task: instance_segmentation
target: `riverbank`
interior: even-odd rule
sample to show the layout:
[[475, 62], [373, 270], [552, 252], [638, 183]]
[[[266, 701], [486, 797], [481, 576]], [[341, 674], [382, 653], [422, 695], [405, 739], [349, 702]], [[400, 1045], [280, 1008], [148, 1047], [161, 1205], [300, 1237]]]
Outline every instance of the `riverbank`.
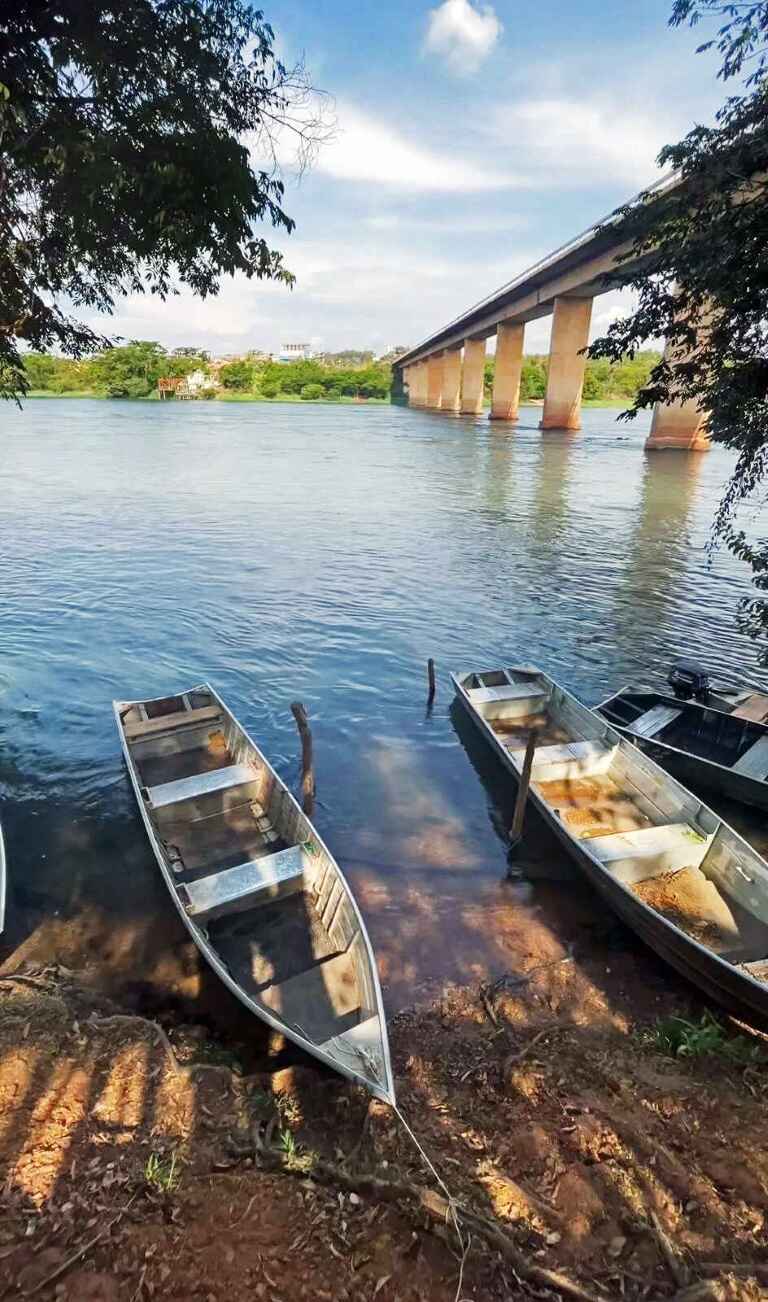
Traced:
[[[147, 1298], [282, 1302], [303, 1298], [331, 1302], [454, 1302], [460, 1269], [462, 1298], [665, 1298], [757, 1302], [768, 1283], [768, 1143], [764, 1123], [767, 1082], [762, 1042], [745, 1030], [703, 1057], [673, 1059], [661, 1051], [658, 1018], [692, 1014], [687, 1002], [631, 989], [616, 995], [630, 971], [602, 974], [595, 964], [566, 956], [491, 987], [451, 987], [436, 1004], [402, 1013], [390, 1021], [399, 1106], [458, 1204], [459, 1247], [452, 1214], [400, 1122], [388, 1107], [304, 1059], [284, 1066], [281, 1042], [270, 1042], [266, 1060], [247, 1074], [230, 1047], [199, 1024], [146, 1021], [81, 985], [75, 974], [53, 969], [4, 974], [0, 987], [0, 1185], [3, 1189], [0, 1261], [10, 1291], [49, 1302], [127, 1302]], [[700, 1279], [707, 1291], [683, 1291]]]
[[[391, 398], [366, 398], [347, 396], [332, 398], [307, 399], [298, 394], [279, 393], [272, 398], [253, 393], [221, 392], [213, 396], [191, 400], [197, 402], [258, 403], [277, 405], [297, 403], [303, 406], [326, 406], [341, 405], [382, 407], [391, 405]], [[131, 397], [111, 398], [105, 394], [86, 390], [58, 393], [42, 390], [29, 390], [24, 399], [68, 399], [72, 398], [117, 401], [122, 403], [153, 402], [161, 400], [156, 392], [142, 397]], [[626, 398], [604, 399], [582, 402], [582, 407], [609, 410], [625, 410], [631, 400]], [[544, 407], [544, 399], [529, 399], [521, 402], [521, 407]], [[490, 410], [491, 403], [489, 398], [484, 404], [484, 409]], [[177, 401], [173, 398], [162, 401]]]
[[[333, 399], [324, 398], [316, 399], [302, 398], [300, 394], [279, 394], [271, 398], [256, 394], [243, 394], [235, 392], [220, 392], [214, 396], [198, 399], [184, 400], [198, 402], [257, 403], [273, 404], [300, 403], [304, 406], [361, 405], [386, 406], [390, 405], [390, 398], [366, 398], [343, 396]], [[136, 397], [113, 397], [109, 395], [88, 390], [57, 393], [45, 390], [30, 390], [23, 399], [89, 399], [103, 401], [113, 401], [122, 403], [175, 402], [174, 398], [160, 399], [158, 392]]]

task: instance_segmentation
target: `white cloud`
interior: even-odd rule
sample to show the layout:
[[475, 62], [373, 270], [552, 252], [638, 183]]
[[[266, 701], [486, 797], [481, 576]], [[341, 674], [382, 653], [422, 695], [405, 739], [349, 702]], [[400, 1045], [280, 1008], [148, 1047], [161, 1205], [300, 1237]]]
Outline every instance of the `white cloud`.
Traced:
[[[195, 345], [219, 354], [255, 347], [276, 350], [286, 338], [321, 338], [327, 348], [376, 346], [393, 340], [415, 343], [461, 311], [482, 293], [489, 292], [508, 270], [490, 263], [480, 243], [458, 263], [452, 253], [412, 249], [384, 230], [368, 243], [343, 239], [285, 240], [286, 262], [298, 277], [294, 291], [270, 282], [247, 281], [242, 275], [223, 281], [220, 296], [201, 301], [186, 290], [163, 303], [152, 296], [132, 296], [119, 302], [113, 319], [98, 318], [99, 328], [127, 337], [156, 339], [166, 346]], [[516, 266], [528, 266], [537, 259], [542, 249], [517, 249]]]
[[561, 98], [533, 99], [498, 107], [489, 120], [490, 130], [497, 141], [505, 141], [514, 160], [538, 184], [553, 187], [615, 183], [640, 189], [660, 174], [654, 160], [668, 136], [668, 129], [652, 113], [626, 109], [619, 102]]
[[338, 110], [338, 131], [336, 137], [321, 148], [314, 170], [337, 179], [375, 184], [412, 192], [476, 192], [502, 189], [524, 184], [523, 179], [490, 166], [483, 166], [464, 160], [452, 153], [441, 153], [425, 147], [386, 124], [350, 106], [339, 105]]
[[430, 12], [425, 43], [425, 49], [444, 58], [449, 68], [454, 72], [461, 75], [474, 73], [489, 54], [501, 35], [503, 28], [492, 6], [484, 3], [477, 8], [468, 0], [445, 0]]
[[531, 223], [528, 218], [516, 214], [485, 212], [474, 214], [459, 211], [445, 216], [426, 217], [412, 216], [407, 213], [378, 213], [364, 218], [364, 224], [372, 230], [406, 232], [410, 234], [429, 234], [508, 233], [530, 227]]

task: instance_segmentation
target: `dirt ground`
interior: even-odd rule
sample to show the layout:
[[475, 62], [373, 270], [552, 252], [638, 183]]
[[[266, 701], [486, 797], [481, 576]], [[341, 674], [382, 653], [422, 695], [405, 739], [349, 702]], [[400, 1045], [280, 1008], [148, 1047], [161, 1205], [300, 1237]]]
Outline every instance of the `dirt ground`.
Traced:
[[395, 1016], [390, 1027], [399, 1106], [456, 1203], [461, 1246], [450, 1214], [431, 1213], [419, 1190], [442, 1195], [400, 1120], [388, 1107], [301, 1057], [285, 1067], [283, 1046], [275, 1040], [265, 1069], [248, 1075], [207, 1029], [190, 1023], [167, 1028], [120, 1010], [66, 972], [48, 969], [0, 979], [0, 1297], [81, 1302], [145, 1302], [153, 1298], [280, 1302], [302, 1299], [396, 1302], [572, 1297], [611, 1299], [755, 1299], [768, 1297], [768, 1127], [768, 1065], [737, 1065], [721, 1055], [672, 1060], [652, 1045], [646, 1032], [660, 1015], [692, 1012], [661, 987], [631, 998], [634, 957], [618, 955], [608, 996], [604, 970], [563, 956], [492, 987], [449, 989], [437, 1003]]

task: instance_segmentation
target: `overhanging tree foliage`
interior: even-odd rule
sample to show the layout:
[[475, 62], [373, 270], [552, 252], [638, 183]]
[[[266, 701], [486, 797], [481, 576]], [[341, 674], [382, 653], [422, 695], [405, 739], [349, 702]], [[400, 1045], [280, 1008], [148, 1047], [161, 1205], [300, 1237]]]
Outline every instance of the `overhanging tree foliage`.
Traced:
[[[697, 126], [681, 142], [664, 148], [658, 162], [679, 171], [679, 183], [660, 197], [648, 194], [637, 204], [618, 210], [618, 232], [632, 243], [631, 257], [643, 256], [642, 271], [618, 276], [617, 283], [633, 286], [638, 295], [637, 311], [614, 322], [606, 335], [591, 346], [589, 355], [616, 360], [635, 353], [647, 339], [665, 338], [671, 347], [639, 392], [627, 416], [658, 402], [693, 399], [706, 414], [710, 438], [737, 451], [736, 465], [715, 519], [715, 535], [752, 566], [758, 592], [768, 592], [768, 539], [749, 540], [736, 523], [736, 509], [764, 484], [768, 467], [768, 68], [768, 1], [723, 4], [715, 0], [676, 0], [670, 22], [675, 26], [718, 14], [722, 21], [717, 34], [698, 49], [718, 48], [723, 58], [720, 76], [724, 79], [747, 74], [742, 93], [727, 98], [712, 127]], [[768, 601], [759, 596], [743, 603], [742, 616], [746, 630], [760, 637], [768, 633]]]
[[322, 128], [303, 111], [312, 93], [302, 68], [287, 70], [275, 56], [272, 29], [246, 0], [13, 0], [0, 11], [0, 397], [17, 397], [26, 390], [18, 343], [43, 352], [53, 347], [76, 358], [107, 342], [76, 316], [81, 309], [110, 313], [118, 294], [148, 292], [164, 297], [182, 284], [202, 296], [217, 293], [222, 276], [235, 273], [293, 283], [281, 255], [253, 230], [262, 221], [290, 233], [294, 224], [283, 208], [283, 186], [273, 167], [255, 168], [249, 148], [269, 159], [273, 132], [293, 128], [305, 149]]

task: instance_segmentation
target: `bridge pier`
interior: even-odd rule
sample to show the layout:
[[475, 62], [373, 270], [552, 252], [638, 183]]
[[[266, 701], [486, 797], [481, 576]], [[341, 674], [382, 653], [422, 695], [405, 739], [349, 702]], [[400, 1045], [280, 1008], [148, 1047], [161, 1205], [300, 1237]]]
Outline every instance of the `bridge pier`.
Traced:
[[[710, 451], [710, 441], [704, 429], [705, 415], [694, 400], [665, 404], [657, 403], [654, 407], [651, 430], [645, 445], [647, 451], [670, 449], [689, 451]], [[665, 358], [669, 357], [673, 351], [668, 344], [665, 348]], [[677, 352], [677, 358], [681, 358], [681, 353]]]
[[547, 385], [540, 429], [580, 430], [581, 426], [581, 402], [586, 359], [586, 355], [582, 350], [587, 348], [593, 298], [572, 298], [556, 297], [554, 303]]
[[704, 428], [705, 417], [694, 400], [663, 405], [658, 402], [654, 408], [651, 430], [645, 445], [647, 451], [671, 449], [700, 452], [709, 451], [711, 446], [709, 438]]
[[422, 363], [417, 363], [405, 369], [405, 377], [408, 388], [408, 406], [418, 408], [426, 405], [426, 370]]
[[442, 395], [443, 358], [441, 353], [436, 353], [429, 356], [426, 363], [427, 371], [427, 395], [426, 404], [427, 408], [437, 410], [441, 409]]
[[440, 409], [446, 411], [459, 412], [461, 399], [461, 385], [462, 357], [460, 348], [451, 348], [444, 351], [442, 361], [441, 392]]
[[465, 341], [461, 388], [460, 410], [462, 414], [482, 414], [484, 403], [484, 378], [486, 354], [486, 346], [485, 339], [475, 340], [469, 339]]
[[519, 394], [523, 355], [524, 333], [524, 324], [502, 322], [498, 324], [494, 379], [490, 419], [516, 421], [519, 415]]

